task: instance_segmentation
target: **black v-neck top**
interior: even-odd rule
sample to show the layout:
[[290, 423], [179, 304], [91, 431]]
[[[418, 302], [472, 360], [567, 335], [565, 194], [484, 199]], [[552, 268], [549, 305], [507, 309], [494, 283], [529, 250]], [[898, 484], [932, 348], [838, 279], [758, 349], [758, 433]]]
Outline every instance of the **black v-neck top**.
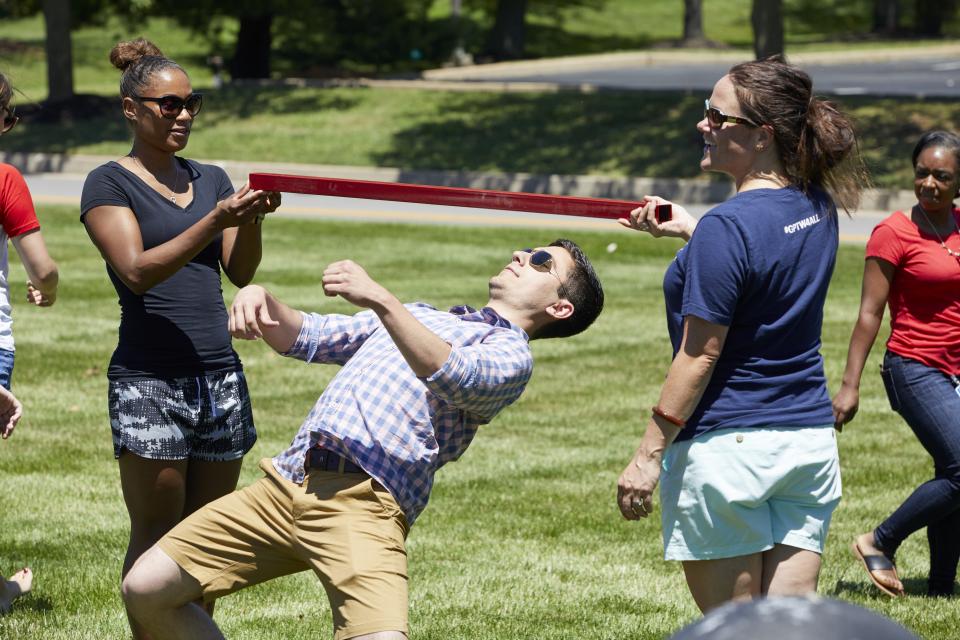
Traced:
[[[221, 234], [219, 235], [174, 275], [140, 295], [133, 293], [107, 264], [107, 272], [118, 294], [121, 313], [118, 344], [109, 364], [108, 377], [112, 380], [185, 377], [239, 369], [240, 361], [231, 344], [220, 278]], [[81, 198], [81, 223], [88, 211], [99, 206], [119, 206], [132, 210], [139, 224], [145, 251], [175, 238], [213, 210], [218, 202], [233, 193], [232, 183], [221, 168], [176, 158], [188, 173], [193, 187], [193, 200], [183, 208], [149, 187], [140, 177], [112, 160], [87, 175]]]

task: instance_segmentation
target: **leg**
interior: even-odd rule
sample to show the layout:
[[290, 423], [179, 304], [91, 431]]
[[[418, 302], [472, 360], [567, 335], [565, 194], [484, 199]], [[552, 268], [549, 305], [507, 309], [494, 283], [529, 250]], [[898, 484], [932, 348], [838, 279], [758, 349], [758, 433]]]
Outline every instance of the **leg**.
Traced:
[[892, 558], [902, 541], [913, 532], [945, 518], [960, 508], [960, 419], [960, 398], [955, 392], [949, 378], [941, 372], [909, 359], [900, 357], [888, 352], [884, 361], [889, 373], [890, 385], [888, 389], [892, 406], [896, 407], [934, 461], [937, 474], [935, 478], [918, 487], [894, 513], [874, 530], [875, 544]]
[[712, 560], [684, 561], [682, 564], [689, 589], [701, 612], [705, 613], [729, 601], [750, 600], [761, 595], [761, 583], [763, 568], [763, 553]]
[[242, 466], [242, 458], [233, 460], [221, 462], [214, 462], [192, 459], [188, 463], [186, 474], [186, 485], [182, 518], [186, 517], [201, 507], [235, 490]]
[[211, 618], [195, 601], [202, 597], [201, 585], [156, 545], [139, 558], [122, 583], [122, 593], [124, 602], [131, 617], [136, 619], [142, 629], [158, 640], [163, 638], [178, 639], [219, 639], [224, 638]]
[[196, 511], [169, 532], [137, 562], [124, 581], [123, 594], [133, 619], [156, 639], [171, 637], [220, 638], [219, 631], [198, 601], [202, 597], [207, 601], [273, 578], [306, 569], [307, 565], [296, 557], [297, 540], [291, 534], [290, 516], [293, 510], [288, 492], [298, 486], [281, 478], [282, 482], [265, 478], [239, 491], [233, 492]]
[[[868, 532], [857, 536], [854, 542], [854, 551], [862, 560], [872, 581], [883, 591], [889, 595], [894, 596], [902, 595], [904, 591], [903, 585], [899, 578], [896, 570], [892, 563], [892, 557], [876, 543], [874, 532]], [[886, 568], [872, 568], [868, 564], [870, 557], [881, 558], [886, 557], [890, 562]]]
[[33, 575], [30, 568], [24, 568], [10, 576], [10, 580], [6, 580], [0, 577], [0, 614], [4, 614], [10, 611], [13, 601], [20, 596], [31, 591]]
[[[122, 491], [130, 519], [130, 536], [122, 569], [121, 578], [125, 577], [140, 556], [181, 520], [185, 501], [185, 478], [187, 461], [150, 460], [125, 451], [119, 458], [119, 463]], [[128, 616], [135, 639], [147, 639], [128, 611]]]
[[761, 596], [787, 596], [808, 595], [816, 592], [821, 561], [821, 555], [815, 552], [777, 543], [773, 548], [763, 553], [763, 571], [761, 587]]
[[[233, 491], [236, 487], [242, 464], [242, 459], [223, 462], [214, 462], [195, 460], [189, 462], [187, 474], [187, 485], [183, 515], [184, 518], [206, 504]], [[213, 615], [215, 602], [211, 601], [207, 603], [200, 603], [209, 615]]]
[[935, 596], [948, 596], [953, 595], [958, 563], [960, 559], [960, 540], [957, 535], [960, 530], [960, 508], [945, 518], [935, 523], [928, 525], [927, 534], [930, 550], [930, 572], [928, 582], [928, 595]]

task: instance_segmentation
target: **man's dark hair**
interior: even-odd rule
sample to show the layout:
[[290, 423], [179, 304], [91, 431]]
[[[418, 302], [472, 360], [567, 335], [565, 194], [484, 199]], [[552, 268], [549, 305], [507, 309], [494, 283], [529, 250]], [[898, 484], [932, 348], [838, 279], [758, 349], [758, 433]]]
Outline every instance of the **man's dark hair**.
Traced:
[[[601, 284], [591, 263], [577, 244], [567, 239], [557, 239], [548, 246], [564, 248], [574, 259], [574, 267], [568, 275], [562, 286], [566, 289], [566, 298], [574, 305], [574, 312], [569, 318], [557, 320], [541, 328], [533, 339], [566, 337], [578, 334], [590, 326], [603, 309], [604, 295]], [[561, 295], [558, 286], [558, 295]]]

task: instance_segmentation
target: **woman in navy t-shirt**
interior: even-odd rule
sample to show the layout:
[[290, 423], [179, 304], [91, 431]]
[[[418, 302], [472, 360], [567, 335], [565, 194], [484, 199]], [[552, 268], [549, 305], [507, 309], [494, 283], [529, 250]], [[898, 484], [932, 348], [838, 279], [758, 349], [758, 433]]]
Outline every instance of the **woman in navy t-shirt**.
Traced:
[[107, 272], [117, 292], [121, 310], [118, 345], [110, 361], [108, 403], [115, 456], [119, 462], [122, 490], [132, 526], [122, 574], [126, 574], [140, 554], [189, 513], [236, 488], [243, 455], [253, 446], [256, 434], [242, 366], [231, 344], [221, 287], [220, 268], [237, 287], [251, 282], [262, 255], [259, 217], [279, 206], [279, 194], [243, 189], [236, 193], [222, 169], [179, 158], [202, 102], [183, 69], [148, 42], [142, 39], [115, 45], [110, 59], [121, 71], [122, 110], [134, 136], [130, 154], [91, 171], [83, 187], [81, 220], [107, 263]]
[[715, 86], [698, 127], [705, 141], [701, 169], [725, 173], [734, 179], [737, 195], [696, 220], [674, 204], [672, 221], [657, 221], [656, 208], [667, 201], [653, 197], [621, 223], [630, 228], [688, 239], [664, 275], [664, 290], [674, 358], [638, 450], [618, 481], [618, 504], [624, 518], [634, 520], [651, 514], [653, 490], [660, 484], [665, 558], [682, 561], [689, 589], [702, 612], [733, 599], [814, 592], [830, 517], [840, 498], [840, 479], [832, 412], [820, 351], [823, 307], [838, 245], [837, 202], [851, 211], [864, 183], [850, 123], [831, 104], [813, 97], [811, 77], [782, 61], [772, 59], [735, 65]]

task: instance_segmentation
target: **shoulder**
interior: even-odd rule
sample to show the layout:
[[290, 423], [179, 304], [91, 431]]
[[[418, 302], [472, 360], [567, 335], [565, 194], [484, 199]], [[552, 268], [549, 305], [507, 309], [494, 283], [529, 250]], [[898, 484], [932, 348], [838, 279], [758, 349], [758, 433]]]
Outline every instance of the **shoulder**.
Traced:
[[85, 182], [85, 186], [92, 183], [107, 182], [115, 183], [123, 181], [126, 176], [125, 170], [120, 164], [115, 161], [110, 161], [97, 167], [88, 173]]
[[26, 182], [19, 170], [15, 166], [4, 163], [0, 163], [0, 183], [5, 191], [9, 190], [18, 191], [22, 191], [26, 190]]
[[178, 157], [182, 165], [186, 167], [194, 178], [203, 177], [216, 181], [229, 181], [229, 177], [224, 169], [217, 164], [203, 163], [185, 158]]
[[891, 214], [879, 222], [874, 229], [874, 233], [879, 230], [893, 233], [899, 236], [906, 234], [915, 235], [917, 228], [911, 219], [909, 214], [902, 211], [896, 211]]
[[0, 163], [0, 178], [5, 180], [9, 177], [18, 178], [22, 179], [22, 175], [18, 169], [14, 166], [10, 164], [4, 163]]

